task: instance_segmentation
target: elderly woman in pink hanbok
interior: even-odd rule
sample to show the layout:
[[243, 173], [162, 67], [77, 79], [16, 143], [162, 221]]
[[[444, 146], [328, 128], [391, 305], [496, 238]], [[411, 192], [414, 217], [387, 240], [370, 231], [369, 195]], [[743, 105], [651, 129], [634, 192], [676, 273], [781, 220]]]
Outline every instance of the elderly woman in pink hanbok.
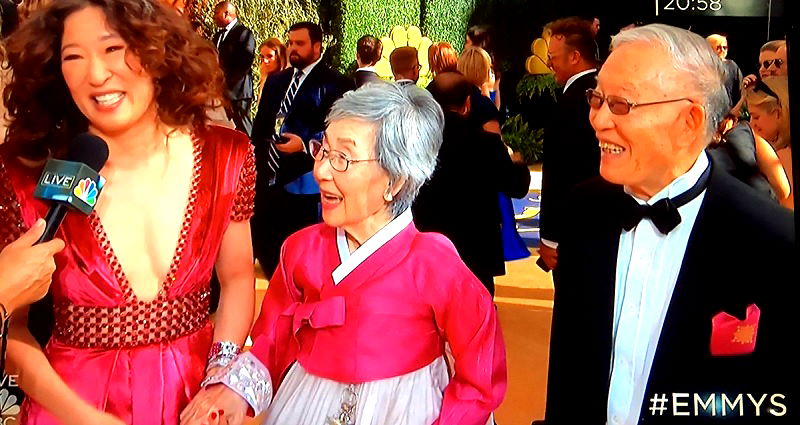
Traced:
[[[316, 160], [313, 173], [320, 187], [323, 223], [303, 229], [290, 237], [282, 248], [280, 263], [272, 278], [253, 332], [254, 347], [204, 382], [205, 388], [182, 414], [182, 424], [241, 424], [247, 414], [266, 412], [265, 424], [319, 425], [334, 424], [385, 425], [485, 425], [506, 391], [505, 351], [497, 316], [489, 293], [463, 263], [451, 242], [440, 234], [419, 232], [414, 225], [410, 207], [420, 187], [434, 171], [442, 136], [443, 114], [431, 95], [416, 87], [382, 83], [370, 84], [347, 94], [334, 104], [328, 116], [324, 139], [311, 142], [310, 155]], [[445, 342], [452, 348], [455, 372], [451, 377], [445, 360]]]

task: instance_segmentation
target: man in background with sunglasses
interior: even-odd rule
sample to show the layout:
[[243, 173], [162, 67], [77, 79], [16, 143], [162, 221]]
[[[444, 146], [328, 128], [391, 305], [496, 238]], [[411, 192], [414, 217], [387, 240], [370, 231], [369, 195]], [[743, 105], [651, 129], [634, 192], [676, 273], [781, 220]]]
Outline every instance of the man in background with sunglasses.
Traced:
[[598, 174], [600, 153], [594, 133], [588, 120], [589, 108], [585, 101], [584, 94], [587, 89], [595, 87], [598, 66], [597, 47], [591, 21], [575, 17], [558, 20], [548, 25], [552, 33], [548, 48], [548, 62], [554, 73], [556, 82], [564, 88], [559, 92], [551, 124], [545, 128], [544, 135], [540, 222], [540, 260], [536, 263], [546, 271], [553, 269], [554, 285], [560, 284], [557, 266], [557, 251], [560, 229], [565, 225], [561, 220], [560, 208], [568, 194], [576, 184]]
[[739, 101], [741, 97], [741, 87], [743, 78], [743, 74], [738, 65], [732, 60], [727, 58], [729, 47], [728, 41], [726, 35], [716, 34], [712, 34], [705, 38], [714, 51], [721, 60], [726, 69], [726, 78], [724, 81], [730, 100], [731, 107], [735, 106]]
[[792, 264], [796, 250], [792, 214], [713, 165], [705, 151], [721, 119], [729, 111], [729, 100], [722, 80], [726, 71], [703, 37], [679, 28], [654, 23], [618, 34], [612, 42], [612, 52], [599, 73], [597, 87], [587, 91], [591, 122], [601, 146], [600, 177], [578, 185], [568, 198], [559, 248], [560, 285], [555, 287], [546, 413], [546, 425], [574, 424], [601, 425], [797, 423], [794, 373], [797, 369], [797, 355], [785, 345], [797, 327], [784, 275], [773, 264]]
[[[759, 55], [759, 74], [761, 79], [771, 76], [788, 76], [787, 49], [786, 40], [774, 40], [766, 43], [761, 47]], [[743, 82], [745, 88], [749, 88], [758, 78], [753, 74], [746, 76]]]

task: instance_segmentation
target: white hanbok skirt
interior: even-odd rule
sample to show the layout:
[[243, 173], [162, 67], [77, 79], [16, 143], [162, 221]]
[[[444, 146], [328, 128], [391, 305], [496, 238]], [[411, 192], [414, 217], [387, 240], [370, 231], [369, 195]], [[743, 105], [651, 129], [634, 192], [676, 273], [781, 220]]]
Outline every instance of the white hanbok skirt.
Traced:
[[[449, 381], [448, 368], [444, 357], [440, 357], [427, 366], [401, 376], [373, 381], [355, 385], [357, 399], [353, 423], [360, 425], [429, 425], [438, 418], [441, 410], [444, 389]], [[291, 367], [280, 387], [268, 411], [264, 425], [326, 425], [331, 417], [338, 418], [341, 411], [343, 400], [349, 385], [309, 374], [299, 363], [295, 362]]]

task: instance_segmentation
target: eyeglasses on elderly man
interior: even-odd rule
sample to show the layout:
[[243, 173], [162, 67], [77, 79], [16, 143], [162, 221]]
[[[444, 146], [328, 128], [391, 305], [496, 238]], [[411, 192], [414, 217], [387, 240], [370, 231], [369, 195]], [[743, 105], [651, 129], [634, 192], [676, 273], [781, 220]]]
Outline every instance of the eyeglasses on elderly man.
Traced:
[[605, 102], [608, 106], [610, 111], [616, 115], [626, 115], [633, 109], [638, 107], [663, 104], [684, 101], [694, 102], [689, 98], [680, 98], [651, 102], [632, 102], [620, 96], [609, 95], [605, 96], [596, 89], [588, 89], [585, 93], [590, 107], [594, 109], [599, 109]]

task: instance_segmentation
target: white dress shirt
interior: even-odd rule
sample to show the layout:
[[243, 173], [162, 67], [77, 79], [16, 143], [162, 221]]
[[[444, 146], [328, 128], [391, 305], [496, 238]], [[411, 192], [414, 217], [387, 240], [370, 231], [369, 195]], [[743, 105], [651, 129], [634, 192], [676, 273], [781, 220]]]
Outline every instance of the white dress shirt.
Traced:
[[596, 68], [593, 68], [577, 73], [568, 79], [563, 89], [564, 94], [567, 90], [576, 80], [585, 75], [594, 72], [598, 71], [597, 70]]
[[[612, 364], [607, 409], [607, 425], [636, 425], [639, 421], [639, 416], [655, 353], [666, 314], [681, 267], [690, 235], [706, 192], [704, 189], [696, 198], [678, 208], [682, 222], [667, 235], [660, 233], [650, 219], [644, 219], [633, 229], [621, 233], [617, 257], [612, 338]], [[673, 198], [694, 186], [709, 165], [707, 155], [703, 151], [689, 171], [675, 180], [646, 202], [632, 195], [639, 204], [652, 204], [666, 197]]]

